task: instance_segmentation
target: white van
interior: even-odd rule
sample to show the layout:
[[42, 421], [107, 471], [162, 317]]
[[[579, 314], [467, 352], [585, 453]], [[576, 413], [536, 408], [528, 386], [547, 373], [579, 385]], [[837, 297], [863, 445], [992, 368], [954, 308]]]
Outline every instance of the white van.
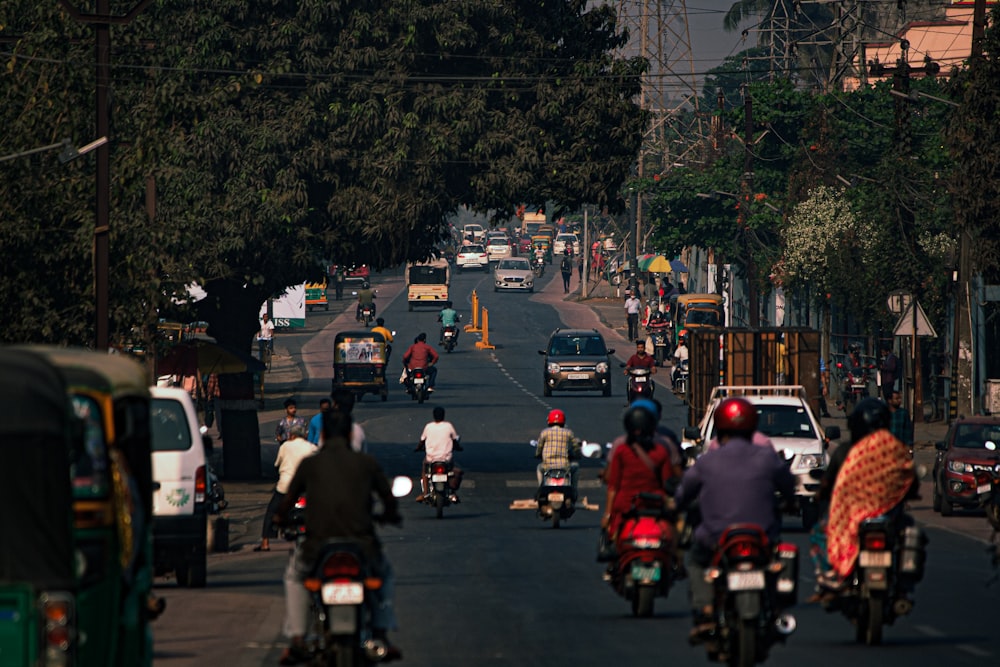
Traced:
[[151, 387], [151, 412], [152, 465], [154, 482], [153, 523], [154, 566], [157, 576], [173, 571], [180, 586], [205, 587], [207, 575], [207, 557], [209, 497], [213, 480], [206, 460], [212, 446], [211, 437], [201, 434], [195, 406], [189, 393], [181, 388]]

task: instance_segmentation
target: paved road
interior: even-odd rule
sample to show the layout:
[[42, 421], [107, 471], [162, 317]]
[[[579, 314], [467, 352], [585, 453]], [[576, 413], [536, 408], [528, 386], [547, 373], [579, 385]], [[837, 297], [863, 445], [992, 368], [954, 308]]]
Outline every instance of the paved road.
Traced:
[[[388, 529], [382, 534], [399, 576], [398, 609], [402, 628], [395, 638], [405, 653], [405, 664], [421, 666], [595, 666], [659, 663], [703, 665], [705, 652], [687, 646], [688, 615], [685, 584], [680, 584], [667, 600], [658, 600], [654, 619], [631, 619], [628, 606], [600, 580], [601, 566], [594, 562], [599, 513], [580, 511], [562, 528], [554, 531], [528, 511], [509, 510], [510, 501], [532, 495], [535, 461], [527, 442], [538, 435], [550, 407], [566, 410], [570, 426], [583, 438], [606, 442], [618, 433], [625, 400], [623, 381], [617, 381], [610, 399], [596, 394], [559, 394], [542, 398], [539, 349], [555, 326], [604, 326], [592, 307], [564, 299], [557, 271], [554, 284], [537, 294], [494, 294], [487, 274], [473, 273], [455, 276], [452, 296], [467, 322], [472, 289], [490, 312], [490, 340], [497, 350], [475, 350], [476, 335], [464, 333], [457, 350], [440, 361], [439, 388], [429, 403], [418, 407], [395, 385], [386, 404], [368, 396], [355, 411], [387, 473], [415, 475], [420, 461], [412, 448], [434, 405], [443, 405], [462, 436], [466, 450], [458, 460], [467, 473], [461, 504], [447, 509], [444, 520], [434, 520], [432, 509], [405, 502], [403, 529]], [[853, 644], [853, 629], [845, 619], [804, 604], [796, 609], [800, 629], [785, 646], [776, 648], [768, 664], [781, 665], [979, 665], [1000, 663], [999, 633], [993, 620], [1000, 600], [1000, 587], [984, 587], [992, 573], [981, 541], [953, 529], [985, 525], [983, 517], [931, 518], [926, 502], [917, 503], [917, 515], [932, 522], [928, 573], [917, 592], [916, 611], [886, 631], [885, 647], [865, 648]], [[271, 483], [228, 483], [233, 551], [210, 556], [209, 587], [200, 591], [182, 590], [164, 579], [159, 588], [169, 607], [156, 627], [157, 665], [273, 665], [280, 651], [283, 604], [280, 581], [288, 548], [276, 541], [272, 553], [252, 553]], [[278, 337], [279, 357], [270, 381], [275, 393], [261, 413], [263, 440], [267, 441], [280, 412], [281, 392], [296, 394], [306, 415], [328, 389], [332, 335], [355, 324], [334, 310], [311, 317], [308, 332]], [[399, 338], [394, 360], [419, 331], [437, 335], [434, 311], [408, 312], [402, 300], [392, 301], [403, 285], [397, 275], [378, 280], [380, 310]], [[581, 494], [600, 502], [596, 463], [584, 462]], [[661, 392], [669, 425], [682, 427], [686, 410], [669, 392]], [[786, 537], [806, 549], [806, 538], [791, 522]], [[806, 595], [812, 584], [806, 561], [800, 582]], [[627, 355], [632, 351], [608, 334], [609, 344]], [[265, 471], [271, 468], [274, 448], [265, 446]]]

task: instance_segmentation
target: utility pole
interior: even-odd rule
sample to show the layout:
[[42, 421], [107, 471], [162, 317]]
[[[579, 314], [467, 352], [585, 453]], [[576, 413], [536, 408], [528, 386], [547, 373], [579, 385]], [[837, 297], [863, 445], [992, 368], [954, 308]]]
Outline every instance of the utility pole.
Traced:
[[[94, 245], [95, 349], [103, 351], [108, 349], [110, 342], [109, 273], [110, 257], [109, 233], [110, 229], [110, 145], [106, 143], [97, 148], [96, 161], [96, 196]], [[110, 31], [111, 24], [126, 24], [132, 21], [137, 14], [150, 4], [153, 0], [140, 0], [124, 15], [111, 15], [110, 10], [110, 0], [96, 0], [94, 13], [87, 13], [72, 5], [69, 0], [59, 0], [61, 4], [76, 21], [95, 25], [96, 93], [96, 136], [110, 138], [110, 114], [109, 93], [111, 84], [110, 69], [111, 40]]]
[[742, 188], [738, 219], [738, 233], [741, 235], [747, 276], [747, 287], [749, 323], [752, 328], [759, 328], [760, 321], [759, 314], [758, 293], [756, 281], [756, 266], [752, 256], [750, 225], [753, 174], [752, 169], [753, 122], [752, 107], [752, 100], [748, 89], [745, 89], [744, 109], [745, 113], [744, 170], [741, 184]]

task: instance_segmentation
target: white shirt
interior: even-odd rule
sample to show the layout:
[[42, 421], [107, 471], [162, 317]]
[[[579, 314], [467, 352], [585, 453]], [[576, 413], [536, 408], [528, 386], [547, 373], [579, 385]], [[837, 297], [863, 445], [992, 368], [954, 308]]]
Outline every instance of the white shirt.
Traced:
[[261, 327], [260, 331], [258, 335], [258, 339], [266, 340], [270, 340], [273, 336], [274, 326], [273, 321], [269, 319], [267, 322], [261, 321]]
[[300, 437], [295, 437], [284, 442], [279, 448], [274, 466], [279, 469], [279, 478], [276, 485], [277, 492], [283, 494], [287, 492], [290, 483], [300, 462], [305, 458], [314, 454], [319, 449], [307, 440]]
[[628, 314], [638, 314], [641, 305], [639, 300], [633, 296], [628, 298], [625, 302], [624, 306]]
[[684, 345], [680, 345], [675, 349], [673, 357], [679, 362], [689, 360], [688, 348]]
[[425, 460], [429, 462], [438, 461], [452, 461], [453, 440], [459, 437], [451, 423], [446, 421], [428, 423], [424, 428], [421, 438], [425, 448]]
[[[350, 441], [350, 445], [352, 450], [359, 453], [365, 453], [367, 450], [367, 446], [366, 435], [362, 427], [356, 422], [352, 422], [352, 431]], [[319, 446], [323, 447], [323, 437], [321, 432]]]

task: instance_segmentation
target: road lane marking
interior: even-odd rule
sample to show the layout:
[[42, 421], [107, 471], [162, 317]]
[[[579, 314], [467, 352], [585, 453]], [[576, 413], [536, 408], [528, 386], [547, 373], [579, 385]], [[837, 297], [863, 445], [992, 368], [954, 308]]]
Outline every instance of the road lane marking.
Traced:
[[975, 646], [967, 644], [961, 644], [956, 646], [958, 649], [971, 654], [978, 657], [988, 657], [993, 654], [990, 652]]

